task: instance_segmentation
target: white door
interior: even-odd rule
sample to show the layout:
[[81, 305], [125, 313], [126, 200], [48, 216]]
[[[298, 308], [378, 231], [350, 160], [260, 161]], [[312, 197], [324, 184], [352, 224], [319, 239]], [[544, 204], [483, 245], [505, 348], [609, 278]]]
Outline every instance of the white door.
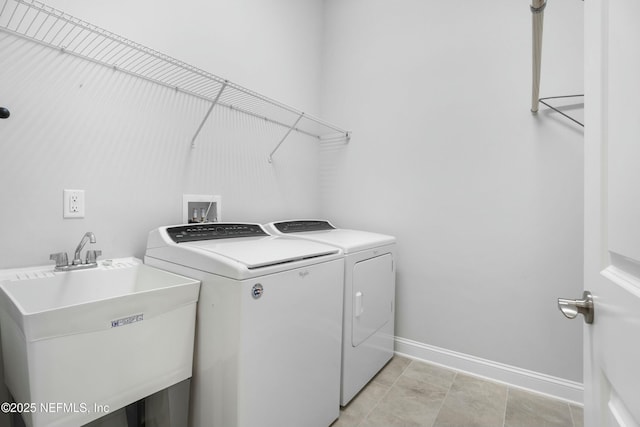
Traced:
[[587, 0], [585, 4], [585, 279], [585, 289], [592, 292], [594, 304], [594, 323], [584, 327], [584, 346], [585, 426], [590, 427], [621, 426], [640, 427], [640, 0]]

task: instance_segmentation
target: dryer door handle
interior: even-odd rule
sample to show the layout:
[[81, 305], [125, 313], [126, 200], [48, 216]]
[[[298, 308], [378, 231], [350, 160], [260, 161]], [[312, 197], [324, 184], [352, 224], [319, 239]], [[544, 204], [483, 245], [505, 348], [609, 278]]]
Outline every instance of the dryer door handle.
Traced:
[[354, 315], [357, 319], [362, 314], [364, 310], [363, 307], [363, 296], [362, 292], [358, 291], [355, 295], [355, 311]]

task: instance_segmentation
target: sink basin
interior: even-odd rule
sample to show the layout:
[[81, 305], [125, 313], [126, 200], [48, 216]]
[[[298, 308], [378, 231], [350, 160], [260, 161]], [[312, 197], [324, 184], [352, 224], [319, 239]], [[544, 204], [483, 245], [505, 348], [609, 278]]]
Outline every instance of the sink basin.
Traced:
[[15, 401], [34, 404], [22, 415], [27, 427], [82, 425], [183, 380], [191, 377], [196, 305], [200, 286], [198, 281], [147, 266], [134, 257], [100, 261], [98, 268], [66, 272], [54, 272], [52, 266], [0, 271], [0, 326], [4, 362], [5, 382]]

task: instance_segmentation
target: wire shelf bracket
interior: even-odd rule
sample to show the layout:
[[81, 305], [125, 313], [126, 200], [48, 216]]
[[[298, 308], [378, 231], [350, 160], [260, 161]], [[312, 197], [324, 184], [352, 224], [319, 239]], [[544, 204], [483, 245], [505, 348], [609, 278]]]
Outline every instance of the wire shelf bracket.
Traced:
[[227, 87], [228, 83], [226, 80], [225, 82], [221, 87], [218, 93], [212, 103], [206, 114], [195, 133], [192, 139], [191, 143], [191, 147], [195, 149], [195, 142], [199, 134], [203, 127], [213, 110], [215, 106], [218, 102], [225, 88]]
[[0, 31], [18, 36], [72, 55], [195, 97], [211, 103], [208, 111], [191, 139], [191, 146], [196, 147], [196, 141], [215, 106], [222, 106], [288, 129], [286, 134], [269, 156], [269, 160], [293, 130], [320, 140], [339, 138], [349, 142], [351, 133], [339, 127], [215, 75], [113, 33], [35, 0], [0, 0]]
[[269, 163], [272, 163], [273, 159], [273, 156], [275, 153], [293, 130], [296, 129], [296, 126], [304, 116], [304, 115], [303, 111], [300, 115], [287, 131], [286, 133], [270, 154], [268, 158]]
[[554, 111], [558, 113], [582, 127], [584, 127], [584, 123], [581, 122], [575, 118], [568, 114], [562, 111], [558, 108], [551, 105], [546, 101], [553, 99], [560, 99], [573, 98], [584, 97], [584, 94], [579, 94], [577, 95], [570, 95], [556, 96], [541, 98], [540, 97], [539, 102]]

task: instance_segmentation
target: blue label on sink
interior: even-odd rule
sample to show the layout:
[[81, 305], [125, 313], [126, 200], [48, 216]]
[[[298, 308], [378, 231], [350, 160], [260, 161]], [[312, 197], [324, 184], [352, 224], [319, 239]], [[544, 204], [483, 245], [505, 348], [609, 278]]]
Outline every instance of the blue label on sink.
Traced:
[[111, 321], [111, 327], [117, 327], [124, 326], [144, 320], [143, 317], [143, 313], [139, 313], [141, 314], [138, 314], [119, 319]]

